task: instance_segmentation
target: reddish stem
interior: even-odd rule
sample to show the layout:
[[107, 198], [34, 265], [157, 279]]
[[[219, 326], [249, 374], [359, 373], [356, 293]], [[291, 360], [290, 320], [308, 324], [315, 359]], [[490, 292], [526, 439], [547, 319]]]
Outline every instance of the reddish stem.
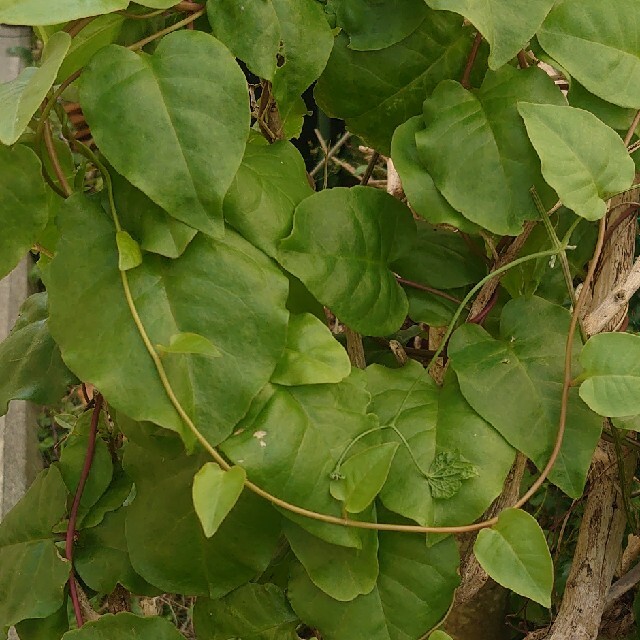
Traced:
[[470, 89], [470, 77], [473, 67], [475, 61], [479, 50], [480, 45], [482, 41], [482, 36], [479, 31], [476, 36], [466, 64], [461, 82], [462, 86], [466, 89]]
[[466, 322], [475, 324], [482, 325], [491, 311], [495, 306], [497, 302], [499, 293], [499, 284], [492, 296], [489, 300], [486, 306], [476, 315], [473, 318], [469, 318]]
[[422, 284], [397, 276], [396, 277], [397, 281], [400, 283], [415, 289], [427, 292], [451, 301], [455, 303], [460, 304], [461, 300], [447, 293], [427, 285]]
[[92, 417], [90, 427], [89, 438], [83, 467], [74, 498], [69, 518], [66, 535], [65, 548], [66, 557], [70, 564], [71, 568], [69, 582], [69, 589], [78, 628], [82, 626], [84, 622], [73, 569], [73, 558], [74, 542], [76, 534], [76, 523], [81, 499], [90, 471], [94, 457], [97, 433], [97, 429], [102, 402], [102, 395], [96, 394]]

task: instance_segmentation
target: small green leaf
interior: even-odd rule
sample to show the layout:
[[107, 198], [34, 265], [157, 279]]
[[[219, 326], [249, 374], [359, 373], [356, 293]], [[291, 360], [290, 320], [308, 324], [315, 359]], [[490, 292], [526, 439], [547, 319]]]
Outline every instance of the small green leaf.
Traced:
[[126, 9], [130, 0], [57, 0], [53, 16], [51, 4], [48, 0], [0, 0], [0, 23], [15, 25], [49, 25], [53, 22], [62, 23], [85, 17], [103, 14]]
[[474, 545], [474, 552], [481, 566], [499, 584], [548, 608], [551, 604], [551, 593], [553, 585], [553, 564], [544, 534], [537, 522], [530, 514], [518, 509], [506, 509], [500, 515], [497, 523], [491, 528], [480, 531]]
[[373, 446], [358, 452], [346, 460], [340, 467], [341, 478], [331, 480], [331, 493], [336, 499], [344, 501], [346, 510], [351, 513], [359, 513], [368, 507], [378, 494], [386, 481], [394, 457], [399, 445], [396, 441]]
[[448, 634], [440, 630], [438, 630], [434, 632], [429, 636], [429, 640], [453, 640]]
[[195, 333], [187, 332], [183, 332], [171, 335], [168, 346], [158, 345], [156, 347], [159, 352], [163, 353], [186, 354], [196, 354], [216, 358], [222, 356], [220, 350], [209, 340], [205, 337]]
[[434, 499], [449, 499], [455, 495], [460, 490], [463, 481], [475, 477], [479, 475], [477, 468], [471, 463], [463, 458], [459, 452], [455, 452], [441, 451], [434, 459], [428, 471], [425, 475], [429, 484]]
[[63, 636], [63, 640], [112, 640], [116, 639], [121, 640], [184, 640], [183, 636], [170, 621], [160, 617], [142, 617], [126, 612], [114, 615], [108, 614], [100, 616], [97, 620], [88, 622], [79, 629], [70, 631]]
[[116, 240], [119, 257], [119, 267], [120, 271], [127, 271], [135, 268], [142, 264], [142, 254], [139, 244], [132, 238], [128, 232], [121, 230], [116, 232]]
[[211, 462], [205, 464], [194, 477], [192, 492], [193, 501], [196, 513], [201, 523], [206, 537], [210, 538], [219, 528], [221, 524], [235, 504], [243, 491], [246, 474], [243, 468], [235, 466], [226, 471], [222, 470], [216, 463]]
[[525, 123], [529, 137], [542, 161], [542, 173], [545, 179], [557, 192], [562, 203], [579, 215], [589, 220], [597, 220], [606, 213], [608, 197], [629, 188], [634, 181], [635, 165], [620, 137], [594, 115], [581, 109], [520, 102], [517, 108]]

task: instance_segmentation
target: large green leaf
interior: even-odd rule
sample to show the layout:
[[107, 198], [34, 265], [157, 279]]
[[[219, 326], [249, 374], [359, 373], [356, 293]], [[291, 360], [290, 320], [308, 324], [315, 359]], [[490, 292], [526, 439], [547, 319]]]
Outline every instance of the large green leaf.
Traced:
[[634, 19], [638, 9], [635, 0], [619, 0], [614, 3], [604, 3], [599, 0], [564, 0], [555, 4], [538, 33], [538, 39], [543, 48], [574, 77], [591, 92], [605, 100], [625, 107], [640, 108], [640, 23]]
[[164, 37], [153, 56], [135, 53], [123, 47], [111, 45], [102, 49], [94, 56], [82, 75], [80, 90], [81, 103], [96, 142], [114, 168], [175, 218], [206, 233], [220, 237], [223, 233], [222, 208], [223, 199], [241, 162], [249, 129], [249, 105], [245, 78], [229, 51], [212, 36], [200, 31], [179, 31]]
[[[503, 435], [507, 441], [534, 461], [538, 468], [545, 467], [555, 443], [559, 420], [564, 371], [564, 354], [570, 315], [566, 309], [536, 297], [515, 299], [506, 304], [501, 315], [500, 339], [494, 339], [480, 326], [467, 324], [457, 330], [449, 344], [449, 354], [463, 394], [471, 406]], [[581, 495], [593, 452], [601, 432], [601, 419], [587, 408], [578, 397], [577, 389], [572, 389], [569, 398], [565, 433], [562, 447], [549, 479], [574, 499]], [[576, 340], [574, 356], [578, 353], [581, 344]]]
[[497, 582], [510, 590], [531, 599], [547, 608], [551, 607], [551, 593], [553, 585], [554, 571], [553, 564], [544, 533], [533, 516], [519, 509], [507, 509], [502, 511], [496, 524], [491, 528], [480, 530], [474, 545], [474, 554], [485, 571]]
[[69, 630], [69, 618], [67, 614], [66, 602], [59, 610], [45, 618], [28, 619], [21, 622], [16, 625], [16, 630], [20, 640], [49, 640], [61, 638], [64, 633]]
[[426, 0], [428, 5], [434, 9], [453, 11], [461, 14], [475, 26], [489, 43], [491, 48], [489, 63], [491, 69], [497, 69], [516, 56], [519, 51], [524, 48], [536, 32], [555, 3], [555, 0], [479, 0]]
[[[480, 89], [476, 92], [466, 90], [457, 82], [450, 80], [441, 83], [424, 104], [425, 129], [416, 132], [416, 143], [421, 160], [440, 191], [454, 208], [462, 212], [465, 217], [495, 233], [513, 235], [520, 233], [524, 221], [539, 218], [529, 189], [534, 185], [546, 204], [553, 205], [555, 196], [546, 185], [540, 172], [540, 162], [527, 136], [527, 132], [517, 110], [517, 102], [524, 100], [543, 103], [565, 104], [564, 97], [546, 73], [536, 67], [519, 71], [507, 66], [496, 72], [488, 72]], [[460, 170], [460, 159], [465, 156], [464, 172]]]
[[69, 564], [59, 555], [51, 529], [65, 516], [67, 491], [59, 471], [54, 466], [41, 473], [23, 498], [4, 518], [0, 526], [0, 594], [0, 628], [4, 628], [25, 619], [48, 616], [58, 610], [62, 604], [64, 587], [69, 577]]
[[[340, 505], [329, 493], [330, 477], [340, 456], [348, 444], [358, 435], [378, 425], [375, 416], [366, 413], [370, 398], [358, 371], [338, 384], [289, 387], [269, 385], [258, 396], [246, 417], [240, 422], [233, 437], [223, 443], [222, 448], [232, 461], [246, 469], [249, 479], [281, 498], [303, 507], [338, 517], [342, 516]], [[346, 528], [321, 523], [285, 512], [287, 516], [312, 533], [331, 543], [359, 547], [361, 543], [358, 533]]]
[[88, 622], [80, 629], [70, 631], [63, 636], [64, 640], [112, 640], [116, 639], [121, 640], [183, 640], [184, 637], [170, 621], [159, 617], [140, 617], [124, 611], [115, 615], [109, 614], [100, 616], [97, 620]]
[[[222, 352], [222, 357], [167, 353], [162, 361], [178, 398], [204, 435], [215, 445], [226, 437], [246, 411], [252, 399], [270, 377], [284, 348], [288, 314], [284, 308], [288, 281], [267, 257], [231, 231], [217, 243], [200, 234], [177, 261], [148, 254], [141, 266], [128, 272], [133, 299], [153, 344], [168, 345], [173, 335], [187, 331], [203, 336]], [[59, 217], [63, 233], [47, 279], [50, 301], [50, 328], [60, 347], [66, 364], [82, 379], [95, 384], [114, 407], [137, 420], [148, 420], [182, 433], [191, 440], [162, 386], [154, 365], [140, 337], [124, 297], [113, 226], [97, 202], [78, 194], [69, 199]], [[245, 349], [249, 338], [253, 348]]]
[[294, 567], [289, 585], [289, 597], [294, 609], [304, 622], [319, 630], [325, 640], [416, 640], [439, 622], [445, 615], [452, 601], [454, 591], [460, 581], [457, 572], [459, 558], [454, 540], [450, 537], [428, 549], [422, 537], [380, 532], [379, 562], [380, 571], [377, 583], [371, 593], [360, 596], [350, 602], [342, 602], [332, 599], [313, 584], [301, 567]]
[[473, 38], [473, 30], [464, 28], [460, 16], [446, 12], [429, 12], [414, 32], [402, 41], [379, 51], [355, 51], [349, 47], [349, 36], [343, 33], [338, 36], [326, 68], [315, 89], [315, 95], [319, 105], [329, 115], [346, 120], [348, 128], [381, 152], [388, 154], [394, 129], [410, 116], [419, 114], [423, 100], [442, 79], [453, 77], [461, 77]]
[[612, 128], [617, 130], [626, 132], [630, 127], [636, 113], [636, 109], [621, 107], [601, 98], [590, 92], [575, 79], [570, 79], [569, 93], [567, 97], [571, 106], [591, 112], [600, 120]]
[[288, 142], [280, 141], [270, 145], [261, 137], [252, 136], [248, 142], [242, 163], [225, 198], [224, 205], [224, 219], [246, 239], [271, 257], [275, 257], [277, 252], [277, 242], [291, 233], [294, 210], [301, 201], [313, 194], [313, 190], [309, 184], [303, 159], [295, 147]]
[[595, 220], [604, 216], [607, 210], [606, 200], [612, 195], [627, 189], [632, 185], [635, 174], [635, 165], [620, 137], [594, 115], [581, 109], [529, 103], [520, 103], [517, 108], [525, 123], [529, 137], [542, 161], [542, 172], [545, 179], [557, 192], [562, 203], [579, 215], [589, 220]]
[[[514, 451], [494, 429], [471, 409], [460, 392], [456, 378], [451, 372], [447, 375], [442, 390], [438, 387], [420, 364], [410, 360], [402, 369], [390, 369], [375, 364], [367, 368], [368, 386], [372, 394], [372, 410], [378, 415], [381, 425], [394, 426], [408, 444], [410, 452], [393, 430], [387, 428], [382, 432], [387, 440], [401, 443], [380, 497], [386, 507], [425, 526], [447, 526], [465, 524], [478, 518], [499, 494], [514, 458]], [[429, 476], [437, 456], [456, 452], [474, 465], [479, 475], [461, 481], [458, 490], [448, 499], [435, 499]]]
[[10, 148], [0, 145], [0, 227], [3, 231], [0, 235], [0, 279], [14, 268], [36, 240], [47, 224], [48, 218], [47, 197], [41, 175], [41, 165], [35, 153], [30, 149], [21, 145]]
[[124, 465], [136, 484], [136, 498], [127, 509], [126, 536], [133, 569], [152, 584], [167, 592], [206, 596], [218, 598], [258, 576], [267, 568], [280, 536], [280, 518], [268, 503], [248, 492], [244, 493], [213, 536], [206, 538], [192, 502], [192, 478], [205, 460], [203, 456], [181, 456], [168, 460], [129, 443], [125, 452]]
[[49, 25], [55, 22], [62, 23], [80, 18], [112, 12], [125, 9], [129, 3], [129, 0], [57, 0], [53, 14], [51, 4], [48, 0], [0, 0], [0, 23], [19, 25]]
[[321, 191], [302, 202], [296, 209], [293, 231], [289, 237], [280, 242], [278, 259], [285, 268], [301, 280], [318, 300], [333, 311], [341, 320], [355, 330], [368, 335], [386, 335], [398, 329], [404, 321], [408, 308], [406, 298], [389, 267], [391, 263], [400, 258], [411, 245], [415, 234], [415, 224], [408, 208], [388, 194], [369, 187], [353, 187]]
[[[409, 310], [408, 315], [415, 322], [422, 322], [434, 327], [448, 326], [455, 312], [459, 305], [459, 303], [425, 291], [419, 290], [409, 286], [404, 287], [409, 303]], [[465, 290], [454, 290], [447, 293], [461, 300], [465, 293]]]
[[585, 379], [580, 388], [580, 397], [598, 414], [611, 417], [626, 417], [640, 413], [640, 336], [623, 333], [602, 333], [594, 336], [587, 341], [580, 355], [580, 361], [584, 369], [580, 379]]
[[48, 323], [47, 294], [43, 292], [30, 296], [22, 305], [19, 317], [10, 334], [0, 345], [0, 414], [6, 413], [9, 401], [13, 399], [29, 400], [40, 405], [56, 403], [65, 395], [68, 386], [77, 380], [61, 360], [60, 351], [50, 335]]
[[284, 593], [274, 584], [247, 584], [221, 599], [217, 600], [198, 598], [193, 612], [194, 624], [198, 637], [209, 640], [228, 640], [235, 637], [244, 640], [299, 640], [295, 629], [300, 622], [287, 601]]
[[0, 84], [0, 143], [7, 145], [13, 145], [28, 126], [33, 116], [42, 103], [55, 80], [60, 66], [71, 44], [71, 37], [66, 32], [57, 32], [49, 40], [45, 46], [42, 56], [42, 63], [39, 68], [31, 67], [25, 68], [15, 80]]

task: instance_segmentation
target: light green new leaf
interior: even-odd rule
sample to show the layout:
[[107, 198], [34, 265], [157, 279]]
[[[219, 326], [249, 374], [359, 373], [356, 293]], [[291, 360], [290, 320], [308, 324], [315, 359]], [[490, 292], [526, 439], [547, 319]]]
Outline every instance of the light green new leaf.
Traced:
[[303, 622], [319, 630], [325, 640], [405, 640], [419, 638], [439, 622], [447, 612], [459, 581], [457, 573], [459, 556], [452, 536], [430, 548], [426, 546], [423, 538], [418, 536], [381, 532], [379, 536], [379, 574], [376, 586], [369, 594], [359, 596], [350, 602], [341, 602], [328, 596], [314, 585], [301, 567], [293, 567], [288, 593], [292, 606]]
[[[134, 303], [152, 344], [168, 345], [173, 335], [192, 332], [205, 338], [219, 349], [223, 357], [193, 354], [173, 354], [162, 359], [168, 378], [180, 402], [205, 437], [214, 445], [226, 438], [264, 384], [269, 380], [284, 350], [288, 313], [285, 308], [288, 285], [280, 270], [262, 253], [230, 230], [220, 242], [199, 234], [179, 259], [172, 260], [147, 253], [142, 265], [127, 273]], [[193, 441], [170, 401], [128, 308], [120, 275], [114, 228], [98, 203], [78, 193], [67, 200], [58, 218], [63, 234], [46, 280], [49, 294], [51, 332], [60, 346], [64, 361], [79, 378], [95, 384], [114, 407], [136, 420], [148, 420], [181, 433], [189, 443]], [[253, 348], [245, 349], [250, 338]]]
[[534, 35], [555, 3], [554, 0], [427, 0], [428, 5], [434, 9], [453, 11], [464, 16], [478, 29], [490, 45], [489, 67], [495, 71], [517, 55]]
[[159, 353], [188, 354], [197, 354], [215, 358], [222, 356], [220, 350], [209, 340], [203, 336], [195, 333], [187, 332], [183, 332], [171, 335], [168, 346], [161, 345], [157, 345], [157, 349]]
[[624, 107], [640, 109], [640, 23], [634, 19], [637, 12], [636, 0], [618, 0], [614, 3], [606, 3], [599, 0], [562, 0], [552, 9], [537, 35], [541, 46], [587, 89], [601, 98]]
[[616, 417], [625, 417], [640, 413], [640, 336], [624, 333], [603, 333], [594, 336], [587, 341], [580, 355], [580, 362], [584, 369], [580, 378], [585, 379], [580, 388], [580, 396], [594, 411], [603, 416]]
[[[192, 486], [194, 475], [207, 459], [203, 456], [187, 456], [182, 453], [171, 459], [128, 442], [124, 458], [124, 467], [136, 484], [136, 497], [127, 509], [126, 524], [126, 537], [132, 565], [135, 571], [147, 581], [165, 592], [197, 595], [217, 599], [264, 573], [271, 560], [281, 534], [280, 516], [267, 502], [249, 492], [243, 493], [213, 536], [207, 539], [193, 505]], [[169, 522], [167, 513], [172, 513]]]
[[63, 636], [63, 640], [112, 640], [116, 639], [121, 640], [183, 640], [184, 637], [170, 621], [160, 617], [142, 617], [126, 612], [114, 615], [110, 614], [102, 615], [96, 620], [88, 622], [80, 629], [69, 631]]
[[290, 386], [339, 382], [348, 376], [351, 371], [351, 363], [345, 350], [322, 321], [313, 315], [307, 313], [290, 315], [285, 351], [270, 381], [275, 383]]
[[42, 56], [42, 63], [39, 68], [31, 67], [25, 68], [15, 80], [0, 84], [0, 143], [7, 145], [13, 145], [28, 126], [33, 116], [42, 103], [54, 82], [61, 64], [71, 44], [71, 36], [65, 32], [57, 32], [49, 40], [44, 48]]
[[195, 510], [202, 525], [205, 536], [209, 538], [215, 533], [236, 503], [242, 493], [246, 476], [245, 470], [237, 466], [224, 471], [215, 462], [209, 462], [204, 464], [194, 477], [192, 492], [193, 501]]
[[383, 49], [397, 43], [411, 34], [420, 24], [428, 10], [423, 0], [329, 0], [327, 7], [335, 13], [337, 25], [343, 29], [350, 37], [349, 48], [362, 51]]
[[130, 0], [56, 0], [55, 10], [52, 14], [52, 4], [47, 0], [0, 0], [0, 23], [15, 25], [49, 25], [53, 22], [63, 23], [81, 18], [113, 12], [127, 8]]
[[13, 399], [29, 400], [37, 404], [43, 405], [56, 403], [65, 395], [68, 386], [77, 380], [63, 363], [58, 346], [54, 342], [49, 331], [47, 305], [47, 294], [43, 292], [30, 296], [22, 305], [19, 317], [10, 334], [0, 345], [0, 415], [6, 413], [9, 401]]
[[[510, 235], [519, 235], [524, 221], [538, 218], [539, 214], [531, 198], [530, 187], [535, 186], [543, 201], [551, 206], [557, 200], [542, 178], [539, 160], [530, 142], [516, 106], [519, 101], [526, 100], [543, 103], [565, 104], [565, 99], [548, 75], [536, 67], [518, 71], [507, 65], [496, 72], [488, 72], [480, 89], [472, 93], [453, 80], [442, 82], [424, 104], [424, 118], [427, 126], [415, 134], [419, 156], [437, 187], [450, 204], [470, 220], [495, 233]], [[464, 172], [459, 161], [461, 157], [465, 157]]]
[[402, 41], [379, 51], [355, 51], [349, 47], [349, 36], [343, 32], [337, 37], [327, 65], [315, 88], [316, 100], [324, 112], [334, 117], [344, 119], [350, 131], [364, 138], [370, 146], [385, 154], [389, 153], [391, 140], [394, 130], [411, 116], [419, 114], [425, 98], [442, 79], [461, 76], [473, 41], [473, 30], [463, 27], [461, 18], [455, 14], [428, 10], [426, 16], [414, 32]]
[[298, 150], [288, 142], [282, 140], [269, 145], [263, 137], [252, 136], [247, 145], [241, 165], [225, 198], [224, 205], [225, 220], [247, 240], [270, 256], [276, 258], [278, 241], [290, 234], [293, 222], [294, 210], [300, 202], [314, 193], [309, 183], [303, 159]]
[[434, 632], [429, 636], [429, 640], [453, 640], [448, 634], [440, 630], [438, 630]]
[[547, 608], [551, 606], [551, 594], [554, 576], [553, 564], [544, 533], [533, 516], [519, 509], [506, 509], [499, 514], [498, 522], [491, 528], [481, 530], [474, 545], [474, 553], [480, 564], [490, 577], [509, 590], [531, 599]]
[[338, 478], [332, 478], [331, 487], [331, 493], [337, 499], [344, 502], [345, 510], [351, 513], [360, 513], [369, 506], [378, 494], [386, 481], [395, 455], [399, 445], [396, 441], [373, 446], [358, 452], [350, 457], [340, 466]]
[[245, 78], [229, 51], [214, 37], [203, 32], [186, 30], [172, 33], [162, 39], [153, 56], [138, 54], [113, 44], [100, 50], [82, 73], [80, 92], [82, 106], [96, 143], [114, 168], [175, 218], [208, 234], [220, 237], [223, 233], [222, 202], [242, 159], [250, 124], [249, 105]]
[[542, 162], [542, 173], [547, 183], [553, 187], [564, 205], [588, 220], [596, 220], [605, 215], [607, 208], [606, 200], [612, 195], [629, 188], [633, 182], [635, 171], [634, 163], [619, 135], [589, 112], [578, 108], [526, 103], [519, 103], [518, 110], [524, 121], [530, 139]]
[[116, 241], [119, 257], [119, 271], [127, 271], [136, 268], [142, 263], [142, 255], [140, 245], [131, 236], [127, 231], [121, 230], [116, 232]]
[[291, 608], [283, 591], [274, 584], [246, 584], [220, 600], [211, 600], [198, 597], [193, 613], [194, 626], [198, 637], [210, 640], [229, 640], [229, 638], [240, 638], [248, 640], [300, 640], [295, 630], [300, 622]]
[[[565, 347], [570, 315], [567, 309], [536, 297], [527, 298], [521, 297], [507, 303], [502, 312], [499, 339], [495, 339], [477, 325], [465, 324], [455, 332], [449, 344], [451, 364], [458, 377], [462, 393], [471, 406], [500, 432], [508, 442], [527, 456], [541, 469], [546, 465], [555, 443], [559, 420], [564, 372]], [[578, 398], [577, 389], [572, 389], [569, 396], [565, 434], [558, 458], [548, 478], [571, 497], [577, 498], [581, 495], [592, 456], [601, 432], [602, 420]], [[576, 339], [574, 357], [578, 355], [580, 344]]]
[[0, 629], [29, 618], [48, 616], [59, 609], [63, 601], [63, 591], [69, 576], [69, 563], [59, 555], [51, 529], [64, 517], [66, 510], [67, 491], [57, 467], [53, 466], [41, 473], [26, 494], [14, 508], [5, 515], [0, 526], [0, 594]]
[[289, 237], [280, 242], [278, 259], [283, 266], [301, 280], [318, 300], [333, 311], [340, 320], [355, 330], [366, 335], [386, 335], [398, 329], [405, 319], [408, 308], [406, 297], [389, 266], [403, 255], [411, 245], [415, 235], [415, 224], [409, 209], [387, 193], [368, 187], [326, 189], [304, 200], [296, 209], [293, 231]]
[[41, 165], [35, 153], [27, 147], [20, 145], [10, 148], [0, 145], [0, 227], [3, 231], [0, 235], [0, 279], [10, 272], [27, 252], [47, 225], [48, 217], [47, 197], [44, 183], [41, 176]]

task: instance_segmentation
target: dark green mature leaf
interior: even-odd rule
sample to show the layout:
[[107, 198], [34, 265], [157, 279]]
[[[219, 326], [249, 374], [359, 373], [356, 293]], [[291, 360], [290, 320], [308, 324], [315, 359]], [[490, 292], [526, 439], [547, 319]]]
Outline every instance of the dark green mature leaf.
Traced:
[[580, 387], [580, 397], [599, 415], [620, 418], [640, 413], [640, 336], [623, 333], [604, 333], [593, 336], [585, 345], [580, 355], [580, 362], [585, 369], [579, 378], [584, 379]]
[[386, 48], [402, 40], [411, 34], [420, 24], [428, 10], [423, 0], [329, 0], [328, 6], [336, 15], [337, 23], [350, 37], [349, 47], [354, 50], [366, 51]]
[[71, 44], [71, 37], [66, 32], [57, 32], [49, 39], [42, 53], [42, 63], [39, 68], [31, 67], [25, 68], [15, 80], [0, 84], [0, 143], [7, 145], [13, 145], [28, 126], [36, 111], [42, 103], [55, 80], [60, 66]]
[[206, 460], [203, 456], [179, 456], [168, 460], [130, 443], [125, 452], [124, 467], [136, 484], [136, 496], [132, 504], [127, 508], [126, 537], [132, 565], [135, 571], [152, 584], [167, 592], [206, 596], [214, 599], [222, 596], [261, 574], [268, 566], [280, 536], [280, 517], [268, 503], [248, 492], [244, 493], [211, 539], [205, 537], [192, 500], [192, 488], [193, 476]]
[[[115, 463], [113, 469], [112, 480], [109, 486], [96, 503], [91, 508], [85, 517], [79, 517], [77, 525], [78, 529], [95, 527], [102, 522], [106, 514], [119, 509], [125, 502], [132, 493], [132, 481], [123, 470], [119, 463]], [[170, 433], [169, 431], [163, 430], [164, 433]]]
[[354, 187], [321, 191], [302, 202], [296, 209], [293, 231], [289, 237], [280, 242], [278, 259], [285, 268], [301, 280], [318, 300], [333, 311], [341, 320], [355, 330], [368, 335], [386, 335], [398, 329], [404, 320], [408, 309], [406, 297], [388, 266], [405, 254], [415, 235], [415, 224], [408, 208], [388, 194], [370, 187]]
[[483, 568], [495, 581], [514, 592], [531, 599], [547, 608], [551, 606], [551, 593], [553, 585], [554, 571], [553, 564], [544, 533], [533, 516], [519, 509], [506, 509], [501, 512], [497, 522], [493, 527], [481, 530], [474, 545], [474, 554]]
[[638, 10], [635, 0], [620, 0], [613, 4], [603, 3], [598, 0], [565, 0], [556, 4], [538, 32], [538, 39], [543, 48], [573, 76], [592, 93], [612, 103], [636, 109], [640, 108], [640, 23], [633, 18]]
[[[370, 398], [358, 371], [339, 384], [290, 387], [268, 385], [255, 400], [248, 414], [238, 425], [233, 437], [223, 443], [222, 450], [233, 462], [244, 467], [250, 479], [260, 486], [283, 499], [303, 507], [338, 517], [342, 515], [340, 505], [329, 493], [330, 476], [341, 454], [354, 437], [378, 425], [375, 416], [366, 413]], [[315, 535], [331, 543], [358, 548], [361, 543], [358, 533], [350, 529], [322, 523], [306, 518], [301, 518], [287, 512], [287, 516]]]
[[[555, 201], [555, 196], [545, 183], [540, 172], [540, 162], [530, 142], [516, 106], [518, 101], [527, 100], [542, 103], [565, 104], [565, 99], [548, 75], [536, 67], [518, 71], [507, 66], [496, 72], [488, 72], [480, 89], [476, 92], [469, 91], [453, 80], [442, 82], [424, 104], [425, 129], [416, 133], [417, 150], [423, 163], [440, 191], [454, 208], [462, 212], [465, 217], [495, 233], [513, 235], [520, 233], [524, 221], [540, 217], [529, 192], [534, 185], [545, 203]], [[465, 159], [464, 171], [459, 170], [461, 157]]]
[[632, 123], [637, 110], [623, 107], [616, 105], [601, 98], [590, 92], [575, 79], [571, 79], [569, 91], [567, 98], [571, 106], [589, 111], [594, 114], [597, 118], [612, 128], [618, 130], [627, 132]]
[[[288, 312], [284, 309], [288, 281], [267, 257], [231, 231], [222, 240], [215, 242], [200, 234], [177, 261], [147, 254], [144, 264], [128, 273], [133, 299], [152, 344], [169, 344], [171, 336], [185, 331], [200, 334], [222, 351], [222, 358], [184, 354], [166, 354], [162, 361], [178, 398], [207, 439], [215, 445], [226, 437], [247, 410], [252, 399], [270, 377], [284, 348]], [[127, 306], [120, 277], [114, 227], [96, 202], [79, 195], [70, 198], [60, 216], [63, 234], [47, 280], [50, 299], [51, 330], [60, 345], [64, 360], [81, 379], [95, 383], [112, 405], [136, 420], [149, 420], [181, 433], [192, 441], [163, 388], [154, 365], [140, 337]], [[252, 349], [245, 349], [250, 335]]]
[[121, 640], [183, 640], [184, 637], [171, 622], [163, 618], [157, 617], [140, 617], [124, 611], [115, 615], [109, 614], [103, 615], [97, 620], [88, 622], [80, 629], [70, 631], [63, 636], [63, 640], [112, 640], [116, 639]]
[[198, 598], [193, 613], [195, 630], [199, 638], [210, 640], [229, 640], [234, 637], [243, 640], [299, 640], [295, 631], [299, 621], [287, 601], [284, 592], [273, 584], [248, 584], [218, 600]]
[[[409, 303], [409, 310], [408, 315], [415, 322], [422, 322], [434, 327], [448, 326], [455, 312], [459, 305], [459, 302], [455, 302], [427, 292], [419, 290], [409, 286], [404, 287]], [[465, 293], [464, 289], [445, 292], [461, 300]]]
[[64, 633], [69, 630], [69, 619], [67, 613], [66, 603], [54, 613], [46, 618], [40, 618], [24, 620], [16, 625], [16, 630], [20, 640], [49, 640], [61, 638]]
[[0, 23], [19, 25], [48, 25], [56, 21], [60, 23], [69, 21], [84, 17], [103, 14], [125, 9], [129, 3], [129, 0], [56, 0], [54, 16], [52, 14], [51, 3], [47, 0], [0, 0]]
[[[558, 427], [564, 371], [564, 352], [570, 317], [568, 310], [539, 298], [533, 297], [513, 299], [503, 308], [500, 330], [500, 339], [496, 340], [478, 325], [464, 325], [455, 332], [449, 344], [451, 363], [458, 377], [463, 395], [475, 410], [501, 433], [507, 441], [534, 461], [540, 469], [546, 465], [555, 442]], [[558, 459], [549, 476], [551, 481], [573, 498], [581, 495], [592, 455], [601, 433], [601, 419], [584, 405], [578, 397], [577, 390], [573, 388], [569, 397], [566, 431]], [[573, 356], [577, 356], [580, 345], [577, 340]]]
[[473, 24], [490, 44], [491, 50], [489, 61], [490, 68], [496, 70], [513, 58], [528, 42], [534, 35], [555, 3], [555, 0], [488, 0], [426, 0], [428, 5], [434, 9], [453, 11], [461, 14]]
[[338, 36], [326, 68], [315, 89], [315, 96], [323, 111], [332, 116], [345, 119], [349, 129], [366, 140], [367, 144], [388, 155], [393, 131], [410, 116], [419, 114], [423, 100], [442, 79], [461, 76], [473, 41], [473, 30], [463, 27], [461, 18], [453, 13], [427, 11], [427, 15], [414, 32], [402, 41], [379, 51], [358, 52], [349, 48], [349, 37], [343, 33]]
[[607, 210], [606, 200], [612, 195], [627, 189], [632, 185], [635, 174], [635, 165], [620, 137], [594, 115], [581, 109], [529, 103], [520, 103], [517, 108], [525, 123], [529, 137], [542, 161], [542, 172], [545, 179], [557, 192], [562, 203], [579, 215], [589, 220], [595, 220], [604, 216]]
[[48, 329], [47, 293], [39, 293], [31, 296], [22, 304], [19, 317], [11, 333], [0, 345], [0, 414], [6, 413], [9, 401], [13, 399], [29, 400], [42, 405], [58, 402], [66, 392], [68, 386], [77, 380], [63, 363], [58, 346], [54, 342]]
[[[386, 483], [381, 493], [381, 498], [386, 507], [425, 526], [450, 526], [468, 523], [479, 517], [499, 494], [514, 458], [514, 451], [490, 425], [471, 409], [460, 392], [455, 376], [451, 373], [446, 376], [444, 385], [441, 391], [422, 366], [411, 359], [402, 369], [391, 369], [372, 364], [367, 370], [367, 382], [373, 398], [371, 409], [378, 415], [381, 425], [392, 425], [403, 435], [419, 467], [417, 467], [403, 442], [396, 454]], [[458, 452], [477, 469], [479, 475], [462, 480], [458, 491], [446, 500], [436, 499], [428, 476], [438, 456]], [[400, 438], [389, 428], [382, 432], [389, 441], [401, 442]]]
[[0, 235], [0, 278], [10, 272], [28, 251], [45, 227], [48, 219], [47, 197], [41, 175], [41, 166], [37, 156], [31, 149], [21, 145], [10, 148], [0, 145], [0, 227], [3, 231]]
[[224, 205], [224, 219], [246, 239], [271, 257], [276, 257], [278, 241], [286, 237], [291, 231], [295, 207], [303, 200], [313, 194], [313, 190], [309, 184], [303, 159], [295, 147], [287, 141], [280, 141], [270, 145], [261, 137], [252, 136], [247, 145], [242, 163], [225, 198]]
[[66, 511], [67, 490], [57, 467], [51, 467], [41, 473], [23, 498], [4, 518], [0, 526], [0, 594], [0, 628], [4, 628], [28, 618], [46, 617], [58, 610], [63, 602], [63, 591], [69, 575], [69, 563], [58, 554], [51, 529], [63, 518]]
[[249, 131], [249, 105], [245, 78], [229, 51], [212, 36], [200, 31], [179, 31], [168, 35], [161, 42], [153, 56], [138, 54], [116, 45], [105, 47], [94, 56], [82, 75], [80, 90], [82, 106], [97, 144], [115, 169], [175, 218], [193, 227], [218, 237], [223, 234], [222, 202], [241, 161]]
[[379, 558], [380, 571], [376, 587], [368, 594], [360, 596], [350, 602], [340, 602], [331, 598], [312, 584], [302, 567], [294, 567], [289, 587], [289, 597], [294, 609], [304, 622], [320, 630], [324, 640], [413, 640], [421, 636], [441, 620], [449, 608], [459, 578], [456, 572], [459, 560], [455, 543], [452, 536], [427, 549], [423, 537], [381, 532], [380, 537]]

